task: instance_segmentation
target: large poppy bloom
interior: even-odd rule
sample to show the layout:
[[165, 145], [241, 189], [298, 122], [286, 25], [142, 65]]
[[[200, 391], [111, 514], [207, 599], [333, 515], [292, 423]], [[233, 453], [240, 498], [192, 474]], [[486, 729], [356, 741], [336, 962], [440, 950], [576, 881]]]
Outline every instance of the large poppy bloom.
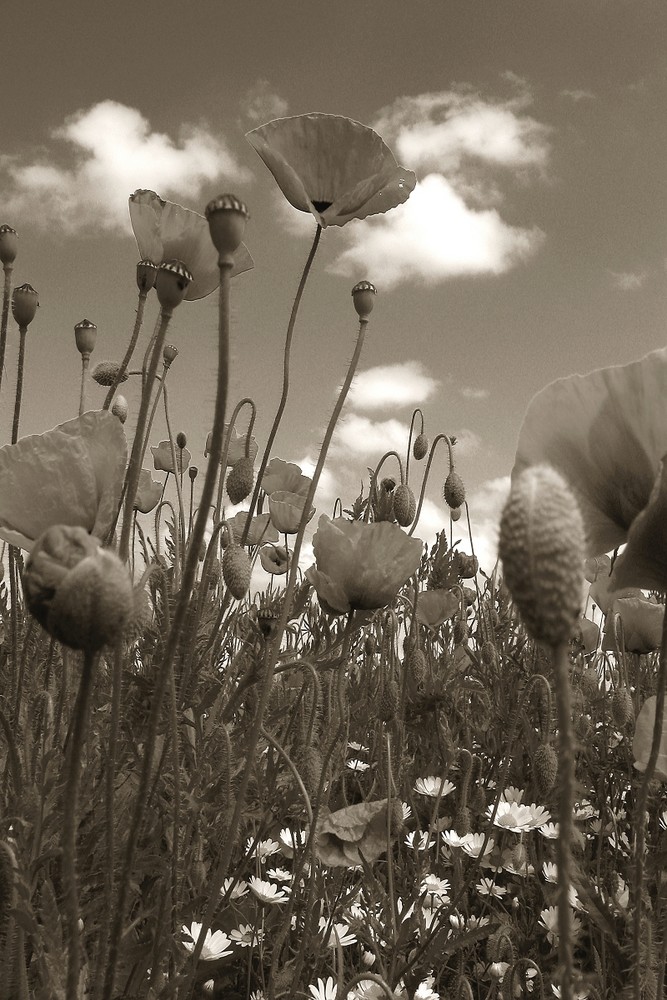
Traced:
[[24, 437], [15, 444], [0, 448], [0, 539], [28, 550], [39, 536], [53, 525], [80, 526], [101, 539], [107, 534], [114, 520], [119, 505], [127, 458], [127, 442], [120, 421], [108, 411], [90, 411], [43, 434]]
[[662, 348], [631, 364], [598, 370], [584, 376], [576, 375], [551, 383], [531, 400], [520, 432], [513, 478], [528, 466], [546, 462], [554, 467], [567, 479], [579, 503], [586, 530], [588, 557], [600, 555], [628, 542], [615, 564], [611, 582], [612, 589], [628, 587], [667, 590], [667, 469], [664, 459], [667, 454], [667, 350]]
[[621, 598], [613, 601], [605, 625], [605, 631], [602, 651], [615, 650], [614, 631], [616, 624], [616, 616], [619, 615], [623, 626], [624, 647], [626, 651], [642, 654], [660, 649], [665, 611], [665, 606], [639, 596]]
[[368, 523], [340, 518], [332, 520], [326, 515], [320, 515], [318, 528], [313, 538], [313, 547], [316, 563], [306, 571], [305, 576], [315, 588], [322, 606], [331, 613], [342, 614], [354, 609], [371, 610], [385, 607], [394, 600], [400, 588], [416, 571], [421, 561], [423, 546], [422, 541], [405, 534], [398, 525], [387, 522]]
[[398, 165], [390, 150], [374, 130], [346, 117], [317, 113], [274, 120], [247, 133], [246, 137], [272, 173], [286, 198], [296, 209], [311, 213], [323, 228], [330, 225], [341, 226], [353, 219], [363, 219], [370, 215], [383, 213], [405, 202], [415, 187], [416, 178], [413, 172]]
[[[194, 277], [185, 294], [185, 300], [195, 300], [208, 295], [218, 287], [220, 280], [218, 253], [211, 240], [208, 222], [204, 216], [161, 198], [152, 190], [139, 189], [129, 196], [130, 219], [141, 257], [150, 260], [159, 265], [162, 261], [176, 259], [183, 262]], [[232, 277], [251, 269], [255, 264], [246, 246], [242, 242], [235, 254]]]

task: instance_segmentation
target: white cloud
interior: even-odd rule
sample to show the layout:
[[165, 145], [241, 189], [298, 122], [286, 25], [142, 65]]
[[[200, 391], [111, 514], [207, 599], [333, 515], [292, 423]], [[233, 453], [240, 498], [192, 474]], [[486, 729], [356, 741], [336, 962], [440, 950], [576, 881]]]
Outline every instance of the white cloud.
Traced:
[[342, 452], [352, 455], [366, 455], [378, 457], [387, 451], [396, 450], [402, 455], [406, 449], [409, 431], [408, 426], [394, 419], [379, 422], [375, 422], [364, 416], [352, 413], [340, 417], [332, 441], [331, 450], [338, 454]]
[[620, 290], [625, 291], [631, 291], [636, 290], [642, 287], [647, 277], [645, 273], [619, 272], [609, 271], [613, 285]]
[[334, 271], [348, 275], [366, 276], [384, 289], [416, 278], [432, 284], [451, 277], [486, 273], [500, 274], [531, 255], [542, 243], [544, 234], [537, 228], [526, 229], [505, 223], [496, 209], [477, 210], [470, 208], [445, 177], [438, 174], [430, 174], [418, 184], [407, 202], [383, 216], [367, 219], [361, 225], [350, 224], [341, 232], [350, 244], [334, 264]]
[[595, 100], [595, 94], [591, 91], [584, 89], [565, 89], [560, 92], [560, 96], [576, 103], [588, 100]]
[[358, 373], [354, 378], [350, 388], [348, 399], [349, 405], [360, 410], [370, 410], [390, 407], [394, 408], [418, 405], [428, 400], [440, 383], [425, 372], [423, 362], [411, 360], [405, 362], [391, 365], [377, 366]]
[[265, 79], [259, 79], [246, 92], [241, 102], [242, 110], [253, 128], [272, 120], [286, 115], [288, 108], [288, 102], [272, 90], [270, 82]]
[[489, 397], [490, 393], [489, 389], [485, 388], [478, 388], [467, 386], [465, 386], [460, 389], [461, 394], [464, 398], [476, 400], [484, 399]]
[[510, 476], [504, 476], [486, 481], [468, 497], [474, 547], [481, 568], [490, 576], [497, 558], [498, 536], [501, 513], [510, 490]]
[[456, 437], [455, 452], [456, 456], [463, 454], [468, 455], [478, 452], [481, 446], [481, 439], [476, 433], [466, 428], [464, 428], [459, 431], [456, 431], [454, 435]]
[[[222, 137], [216, 137], [203, 125], [183, 125], [176, 138], [152, 130], [149, 121], [136, 109], [111, 100], [106, 100], [69, 116], [63, 125], [52, 130], [48, 153], [35, 158], [7, 155], [0, 157], [0, 177], [3, 181], [5, 210], [16, 217], [25, 212], [45, 226], [58, 225], [71, 232], [88, 226], [123, 231], [129, 230], [127, 198], [136, 188], [152, 188], [162, 196], [177, 195], [190, 199], [197, 198], [203, 186], [221, 177], [227, 180], [246, 181], [251, 177], [236, 161]], [[62, 165], [54, 166], [62, 147]]]

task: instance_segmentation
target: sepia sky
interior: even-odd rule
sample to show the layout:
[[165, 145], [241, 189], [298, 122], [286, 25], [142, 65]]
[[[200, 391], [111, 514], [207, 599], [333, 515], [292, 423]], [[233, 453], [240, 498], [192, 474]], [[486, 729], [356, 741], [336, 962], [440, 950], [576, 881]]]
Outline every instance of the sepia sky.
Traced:
[[[665, 344], [667, 309], [667, 9], [660, 2], [611, 0], [195, 0], [191, 3], [69, 0], [60, 5], [8, 0], [2, 4], [2, 64], [0, 68], [0, 219], [20, 232], [15, 281], [34, 284], [42, 304], [28, 336], [22, 434], [45, 430], [77, 413], [79, 361], [72, 326], [86, 316], [100, 328], [93, 362], [121, 358], [136, 312], [135, 266], [138, 256], [127, 213], [127, 195], [140, 186], [200, 212], [213, 195], [229, 190], [245, 200], [252, 214], [245, 238], [256, 268], [234, 280], [230, 403], [251, 395], [259, 407], [255, 434], [262, 446], [279, 400], [285, 327], [316, 224], [286, 203], [271, 175], [244, 137], [246, 131], [276, 117], [316, 111], [344, 115], [374, 127], [419, 182], [408, 203], [384, 215], [324, 231], [295, 332], [290, 395], [274, 455], [312, 465], [353, 349], [356, 326], [349, 290], [362, 277], [377, 284], [378, 295], [357, 379], [339, 427], [317, 502], [318, 512], [330, 512], [337, 495], [347, 506], [384, 450], [405, 450], [411, 409], [422, 406], [429, 438], [441, 432], [457, 435], [458, 469], [467, 484], [473, 528], [485, 568], [492, 569], [494, 528], [507, 485], [522, 416], [534, 392], [556, 377], [632, 360]], [[169, 379], [172, 427], [183, 432], [200, 468], [215, 394], [217, 298], [181, 305], [169, 336], [180, 352]], [[445, 450], [434, 462], [420, 536], [431, 539], [447, 521], [439, 490], [447, 472]], [[0, 440], [10, 440], [18, 335], [12, 321], [0, 405]], [[127, 383], [130, 434], [138, 407], [137, 387]], [[148, 300], [144, 347], [156, 316], [156, 302]], [[92, 384], [88, 403], [99, 406], [105, 393]], [[162, 420], [154, 431], [154, 444], [165, 436]]]

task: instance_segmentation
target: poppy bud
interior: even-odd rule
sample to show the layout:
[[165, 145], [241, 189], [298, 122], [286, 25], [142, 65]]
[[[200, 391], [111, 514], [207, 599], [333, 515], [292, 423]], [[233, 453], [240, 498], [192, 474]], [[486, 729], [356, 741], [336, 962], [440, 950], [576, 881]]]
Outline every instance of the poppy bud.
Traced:
[[154, 287], [156, 280], [158, 269], [158, 265], [151, 260], [144, 259], [138, 262], [136, 269], [136, 281], [140, 292], [147, 293]]
[[226, 548], [223, 555], [222, 568], [223, 579], [230, 592], [236, 599], [241, 600], [246, 594], [250, 586], [251, 568], [247, 554], [240, 545], [233, 543]]
[[38, 293], [28, 282], [15, 288], [12, 297], [12, 313], [15, 320], [20, 328], [26, 327], [33, 321], [38, 305]]
[[429, 443], [428, 439], [424, 433], [420, 433], [415, 439], [413, 446], [413, 456], [418, 461], [423, 459], [428, 452], [429, 447]]
[[205, 210], [205, 216], [208, 222], [211, 238], [221, 260], [225, 259], [230, 262], [233, 254], [242, 242], [249, 216], [247, 206], [235, 196], [230, 194], [223, 194], [215, 198], [208, 203]]
[[[109, 361], [104, 361], [97, 364], [91, 373], [92, 379], [102, 386], [109, 387], [114, 384], [120, 367], [117, 363]], [[122, 377], [118, 380], [121, 383], [127, 380], [127, 375], [125, 372]]]
[[113, 552], [101, 548], [98, 540], [78, 526], [56, 525], [48, 529], [36, 541], [27, 560], [23, 579], [26, 601], [30, 611], [50, 635], [72, 648], [94, 652], [118, 639], [131, 617], [134, 605], [133, 589], [127, 568]]
[[75, 325], [74, 330], [77, 349], [80, 354], [89, 356], [94, 349], [96, 340], [97, 326], [85, 318], [82, 321]]
[[2, 225], [0, 228], [0, 262], [5, 266], [13, 263], [16, 257], [18, 248], [18, 234], [13, 228], [7, 225]]
[[198, 474], [198, 468], [194, 466], [190, 466], [188, 470], [188, 475], [193, 483]]
[[254, 481], [254, 474], [253, 459], [244, 457], [238, 460], [234, 465], [227, 476], [226, 489], [232, 504], [236, 504], [240, 503], [249, 496], [252, 490]]
[[182, 450], [186, 447], [187, 441], [186, 435], [182, 432], [178, 432], [176, 438], [176, 444], [178, 448]]
[[446, 479], [443, 490], [443, 495], [449, 507], [454, 509], [459, 507], [465, 502], [465, 487], [463, 481], [459, 475], [452, 469], [449, 473]]
[[163, 352], [163, 362], [168, 368], [178, 355], [178, 349], [172, 345], [165, 345]]
[[407, 484], [402, 484], [395, 488], [393, 499], [393, 512], [397, 522], [403, 527], [407, 527], [413, 522], [416, 512], [416, 500], [413, 492]]
[[459, 520], [461, 516], [462, 511], [462, 507], [457, 507], [450, 510], [450, 514], [451, 520], [455, 522]]
[[155, 285], [156, 291], [160, 305], [164, 309], [170, 310], [178, 306], [183, 300], [188, 287], [192, 280], [192, 275], [183, 262], [175, 259], [162, 262], [158, 268]]
[[582, 598], [585, 537], [582, 516], [569, 486], [556, 470], [546, 464], [528, 468], [515, 478], [501, 518], [499, 540], [499, 554], [504, 566], [504, 578], [531, 637], [554, 647], [568, 641], [574, 630], [580, 611]]
[[119, 394], [115, 398], [111, 408], [112, 414], [118, 418], [123, 425], [127, 419], [128, 411], [128, 403], [125, 397]]
[[354, 307], [358, 315], [361, 320], [367, 320], [374, 307], [374, 303], [377, 290], [375, 286], [369, 281], [361, 281], [354, 286], [351, 293], [352, 294]]

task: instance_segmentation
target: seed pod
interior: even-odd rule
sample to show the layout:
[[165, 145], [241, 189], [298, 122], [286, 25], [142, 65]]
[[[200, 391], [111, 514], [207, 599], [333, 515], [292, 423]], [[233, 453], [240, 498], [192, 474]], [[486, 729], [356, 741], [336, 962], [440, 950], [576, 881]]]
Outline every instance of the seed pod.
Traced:
[[397, 681], [393, 678], [385, 681], [379, 701], [377, 710], [378, 718], [385, 722], [389, 722], [395, 718], [398, 710], [400, 699], [400, 693]]
[[541, 796], [547, 795], [551, 790], [555, 784], [558, 772], [558, 757], [553, 747], [549, 744], [541, 744], [537, 749], [533, 758], [533, 766], [538, 790]]
[[393, 499], [393, 507], [394, 515], [399, 525], [403, 527], [408, 527], [413, 522], [416, 512], [416, 500], [413, 492], [407, 484], [402, 484], [395, 488]]
[[634, 717], [634, 708], [632, 698], [630, 693], [625, 686], [618, 686], [614, 691], [611, 701], [611, 712], [612, 718], [619, 729], [624, 728]]
[[499, 544], [499, 555], [503, 562], [505, 580], [531, 637], [553, 647], [568, 641], [574, 629], [580, 612], [583, 584], [585, 536], [582, 517], [572, 492], [562, 476], [553, 468], [543, 465], [528, 468], [515, 479], [501, 518]]
[[480, 652], [480, 656], [483, 663], [487, 666], [496, 666], [498, 663], [498, 654], [494, 643], [490, 641], [485, 641], [482, 645]]
[[580, 682], [582, 693], [589, 702], [597, 700], [600, 694], [599, 679], [597, 671], [594, 667], [589, 667], [582, 674]]
[[248, 209], [244, 202], [232, 194], [222, 194], [211, 200], [206, 206], [205, 213], [212, 241], [219, 254], [220, 258], [233, 259], [233, 255], [240, 245], [243, 239], [249, 217]]
[[428, 439], [424, 433], [420, 433], [414, 440], [413, 449], [413, 455], [416, 461], [422, 460], [428, 452], [429, 447], [429, 443]]
[[236, 504], [240, 503], [249, 496], [252, 490], [254, 482], [254, 469], [252, 457], [242, 457], [232, 467], [227, 477], [226, 486], [227, 492], [232, 504]]
[[469, 632], [467, 621], [459, 617], [454, 622], [452, 633], [453, 640], [455, 645], [460, 645], [467, 639]]
[[446, 479], [443, 490], [443, 496], [449, 507], [455, 509], [461, 507], [465, 500], [465, 487], [463, 481], [459, 475], [452, 469], [449, 473]]
[[418, 648], [409, 653], [407, 660], [407, 664], [413, 679], [417, 687], [421, 686], [426, 678], [427, 664], [426, 655], [422, 650]]
[[233, 543], [226, 548], [223, 555], [222, 566], [223, 579], [230, 592], [237, 600], [241, 600], [249, 590], [251, 574], [251, 566], [247, 553], [240, 545]]

